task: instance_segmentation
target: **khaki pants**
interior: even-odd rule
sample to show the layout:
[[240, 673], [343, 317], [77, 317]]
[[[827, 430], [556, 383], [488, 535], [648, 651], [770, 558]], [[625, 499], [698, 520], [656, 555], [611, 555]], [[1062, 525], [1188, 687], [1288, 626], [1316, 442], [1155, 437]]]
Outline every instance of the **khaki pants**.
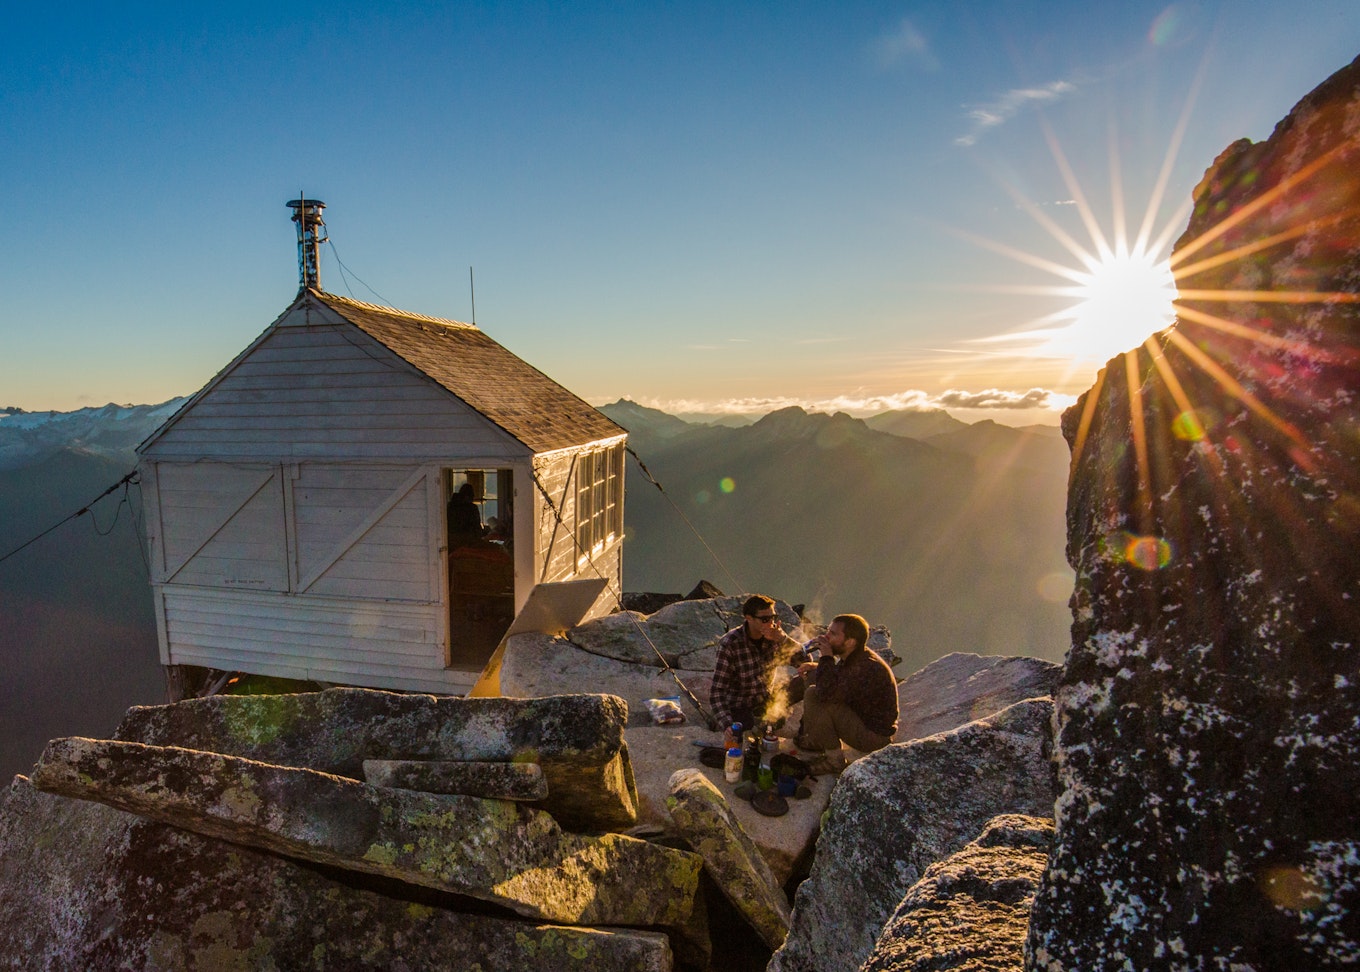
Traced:
[[837, 750], [843, 743], [864, 753], [872, 752], [884, 747], [892, 741], [892, 737], [878, 734], [867, 728], [857, 714], [843, 703], [827, 702], [821, 699], [815, 685], [806, 689], [803, 701], [803, 716], [800, 735], [812, 748], [824, 750]]

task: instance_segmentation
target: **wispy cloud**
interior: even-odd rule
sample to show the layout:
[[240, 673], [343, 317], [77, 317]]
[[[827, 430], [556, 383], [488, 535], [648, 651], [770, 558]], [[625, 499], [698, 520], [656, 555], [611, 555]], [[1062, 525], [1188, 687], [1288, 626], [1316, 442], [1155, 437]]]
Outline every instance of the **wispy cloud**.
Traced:
[[869, 45], [869, 55], [879, 70], [890, 70], [904, 64], [928, 71], [936, 71], [940, 66], [925, 37], [908, 19], [904, 18], [893, 31], [875, 38]]
[[965, 106], [972, 127], [968, 133], [955, 139], [955, 144], [962, 146], [972, 146], [986, 132], [1001, 125], [1022, 111], [1034, 106], [1058, 101], [1074, 93], [1078, 86], [1071, 81], [1059, 80], [1037, 87], [1011, 89], [992, 102], [983, 105]]
[[1018, 409], [1051, 408], [1058, 404], [1063, 405], [1070, 404], [1070, 396], [1060, 396], [1053, 392], [1042, 388], [1032, 388], [1023, 392], [993, 389], [976, 392], [949, 390], [938, 396], [936, 400], [940, 406], [948, 408], [995, 409]]

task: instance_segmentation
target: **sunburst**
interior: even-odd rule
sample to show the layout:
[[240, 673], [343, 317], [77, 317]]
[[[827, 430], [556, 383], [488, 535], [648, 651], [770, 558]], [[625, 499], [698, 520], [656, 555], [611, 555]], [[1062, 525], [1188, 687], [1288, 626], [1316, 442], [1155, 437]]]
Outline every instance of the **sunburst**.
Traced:
[[1064, 306], [1009, 332], [984, 339], [983, 343], [1005, 345], [1014, 355], [1066, 361], [1068, 379], [1085, 367], [1099, 365], [1172, 323], [1175, 318], [1176, 283], [1170, 264], [1170, 244], [1177, 227], [1184, 224], [1190, 210], [1188, 202], [1157, 224], [1157, 217], [1189, 112], [1178, 126], [1136, 233], [1129, 233], [1113, 132], [1110, 153], [1112, 211], [1107, 229], [1096, 216], [1079, 181], [1051, 129], [1044, 125], [1046, 140], [1086, 234], [1085, 242], [1068, 232], [1037, 205], [1004, 181], [1003, 186], [1018, 206], [1070, 255], [1070, 262], [1059, 262], [979, 236], [961, 234], [979, 245], [1058, 278], [1062, 283], [987, 288], [1010, 293], [1065, 300]]
[[[1328, 315], [1325, 306], [1360, 302], [1357, 293], [1309, 288], [1305, 282], [1317, 279], [1306, 256], [1316, 244], [1336, 249], [1360, 219], [1360, 183], [1345, 155], [1352, 150], [1347, 142], [1285, 174], [1266, 191], [1255, 193], [1243, 182], [1242, 203], [1225, 206], [1221, 218], [1191, 222], [1201, 230], [1170, 253], [1171, 240], [1190, 217], [1190, 199], [1154, 231], [1170, 171], [1190, 113], [1186, 106], [1137, 233], [1127, 233], [1116, 154], [1111, 152], [1113, 214], [1109, 231], [1101, 227], [1054, 136], [1044, 132], [1087, 235], [1082, 243], [1035, 205], [1008, 189], [1015, 200], [1073, 259], [1064, 264], [987, 239], [969, 236], [978, 244], [1059, 279], [1061, 283], [990, 289], [1066, 300], [1064, 307], [988, 341], [1009, 346], [1012, 353], [1069, 361], [1069, 378], [1087, 361], [1111, 367], [1098, 373], [1075, 425], [1072, 463], [1079, 464], [1099, 416], [1107, 374], [1121, 375], [1127, 390], [1128, 447], [1136, 480], [1129, 482], [1128, 528], [1106, 546], [1134, 569], [1158, 570], [1174, 560], [1174, 546], [1158, 534], [1159, 510], [1176, 440], [1193, 444], [1205, 471], [1230, 490], [1224, 457], [1243, 448], [1270, 455], [1310, 476], [1326, 470], [1328, 453], [1283, 416], [1272, 386], [1293, 368], [1332, 373], [1319, 387], [1299, 383], [1296, 393], [1317, 396], [1328, 382], [1348, 394], [1357, 370], [1355, 349], [1305, 322]], [[1291, 240], [1304, 263], [1287, 272], [1274, 266], [1272, 256]], [[1250, 424], [1221, 421], [1226, 404], [1233, 400]], [[1285, 319], [1267, 308], [1282, 305], [1317, 305]], [[1335, 242], [1299, 244], [1304, 236]], [[1254, 440], [1241, 437], [1250, 426]]]

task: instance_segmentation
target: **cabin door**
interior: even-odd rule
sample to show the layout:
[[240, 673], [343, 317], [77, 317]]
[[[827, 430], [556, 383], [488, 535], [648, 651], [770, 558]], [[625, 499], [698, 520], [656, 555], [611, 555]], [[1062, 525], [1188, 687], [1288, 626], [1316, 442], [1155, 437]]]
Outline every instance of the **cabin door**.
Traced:
[[450, 668], [478, 671], [484, 666], [515, 616], [513, 525], [513, 478], [511, 469], [450, 469], [445, 471], [450, 625]]

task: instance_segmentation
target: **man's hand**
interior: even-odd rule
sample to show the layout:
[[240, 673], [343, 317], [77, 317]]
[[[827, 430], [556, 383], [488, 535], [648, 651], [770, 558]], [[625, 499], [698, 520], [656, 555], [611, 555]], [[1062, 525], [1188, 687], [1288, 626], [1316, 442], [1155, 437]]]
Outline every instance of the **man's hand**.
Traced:
[[807, 680], [811, 673], [815, 672], [818, 666], [816, 662], [803, 662], [798, 667], [798, 674], [806, 680]]

